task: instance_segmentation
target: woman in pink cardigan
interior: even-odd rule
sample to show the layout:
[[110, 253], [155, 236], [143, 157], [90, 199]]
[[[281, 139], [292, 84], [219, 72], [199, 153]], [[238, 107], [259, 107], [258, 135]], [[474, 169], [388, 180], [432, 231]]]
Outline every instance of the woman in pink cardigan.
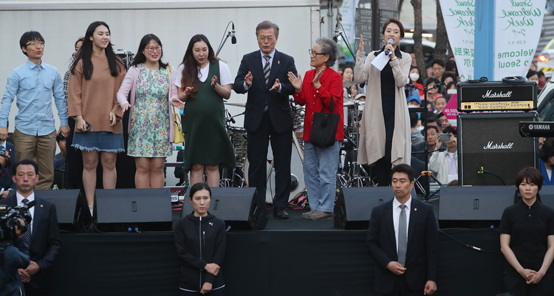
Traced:
[[[183, 108], [185, 104], [178, 99], [178, 93], [170, 87], [175, 83], [175, 69], [160, 60], [163, 55], [162, 44], [158, 37], [152, 34], [147, 34], [142, 39], [133, 62], [117, 94], [117, 100], [124, 113], [127, 109], [131, 109], [129, 120], [129, 137], [127, 151], [128, 155], [135, 157], [136, 167], [135, 184], [136, 188], [160, 188], [164, 186], [164, 175], [163, 170], [166, 157], [172, 155], [172, 145], [174, 134], [173, 114], [172, 107]], [[130, 92], [130, 103], [127, 99]]]

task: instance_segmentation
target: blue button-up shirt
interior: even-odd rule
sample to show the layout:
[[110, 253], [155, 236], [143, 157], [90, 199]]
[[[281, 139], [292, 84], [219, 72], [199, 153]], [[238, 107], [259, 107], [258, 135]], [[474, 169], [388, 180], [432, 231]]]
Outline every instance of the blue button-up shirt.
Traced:
[[16, 104], [18, 108], [18, 112], [15, 118], [15, 128], [21, 132], [28, 135], [39, 136], [47, 135], [56, 130], [52, 107], [52, 96], [53, 94], [61, 126], [68, 126], [68, 110], [64, 100], [63, 85], [61, 77], [56, 68], [44, 63], [38, 66], [30, 61], [28, 61], [19, 67], [12, 70], [8, 78], [6, 88], [2, 98], [0, 110], [0, 127], [7, 127], [11, 106], [15, 97], [17, 97]]

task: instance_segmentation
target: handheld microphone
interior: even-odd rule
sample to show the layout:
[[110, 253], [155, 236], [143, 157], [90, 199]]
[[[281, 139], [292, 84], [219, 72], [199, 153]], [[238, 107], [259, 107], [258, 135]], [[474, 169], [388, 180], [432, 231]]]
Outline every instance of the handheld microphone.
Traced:
[[[390, 49], [388, 49], [385, 51], [385, 55], [388, 56], [389, 56], [391, 52]], [[387, 43], [389, 44], [393, 44], [394, 40], [391, 38], [389, 38]]]
[[237, 40], [235, 34], [235, 26], [233, 21], [232, 24], [231, 38], [231, 42], [232, 44], [236, 44]]

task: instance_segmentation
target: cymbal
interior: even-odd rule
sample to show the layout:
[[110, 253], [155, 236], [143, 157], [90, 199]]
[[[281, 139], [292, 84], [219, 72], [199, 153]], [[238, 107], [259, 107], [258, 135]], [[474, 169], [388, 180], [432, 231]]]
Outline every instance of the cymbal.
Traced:
[[240, 107], [243, 107], [244, 108], [246, 104], [244, 103], [236, 103], [226, 102], [225, 105]]
[[343, 85], [345, 88], [352, 87], [350, 86], [357, 84], [353, 81], [343, 81]]

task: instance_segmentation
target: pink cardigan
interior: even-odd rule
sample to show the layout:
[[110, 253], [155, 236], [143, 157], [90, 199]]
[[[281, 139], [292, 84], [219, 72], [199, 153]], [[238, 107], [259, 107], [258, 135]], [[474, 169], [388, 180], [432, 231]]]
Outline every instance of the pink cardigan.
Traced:
[[[130, 67], [121, 85], [117, 94], [117, 101], [122, 108], [128, 102], [127, 100], [129, 92], [131, 92], [131, 102], [130, 100], [131, 109], [134, 104], [135, 100], [136, 86], [136, 82], [139, 75], [142, 64]], [[171, 79], [169, 87], [170, 90], [168, 96], [168, 105], [170, 117], [170, 129], [169, 133], [170, 137], [169, 141], [173, 144], [174, 138], [174, 130], [173, 109], [171, 103], [171, 98], [178, 97], [177, 88], [173, 87], [175, 84], [176, 71], [174, 67], [170, 66], [171, 72], [170, 70]], [[130, 127], [131, 116], [129, 116], [129, 129]]]

